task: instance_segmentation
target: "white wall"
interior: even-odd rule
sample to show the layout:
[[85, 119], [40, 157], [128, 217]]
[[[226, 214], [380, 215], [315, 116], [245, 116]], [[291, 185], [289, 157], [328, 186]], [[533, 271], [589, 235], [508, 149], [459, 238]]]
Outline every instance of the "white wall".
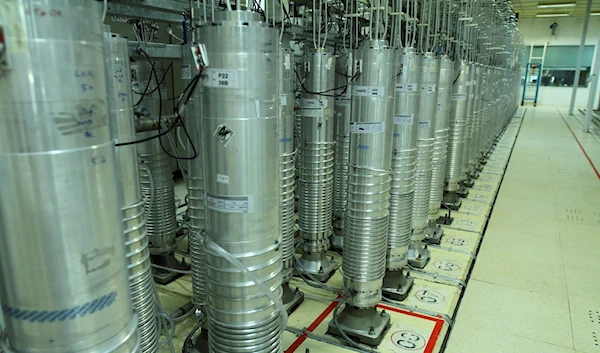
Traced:
[[[543, 46], [546, 41], [549, 45], [566, 45], [579, 46], [583, 29], [584, 18], [570, 17], [559, 17], [555, 18], [527, 18], [519, 20], [519, 27], [524, 37], [524, 46], [530, 46], [531, 44]], [[570, 103], [572, 87], [547, 87], [541, 86], [538, 101], [539, 105], [568, 106]], [[600, 34], [600, 16], [591, 16], [586, 39], [586, 45], [597, 45]], [[584, 108], [587, 104], [589, 92], [589, 88], [578, 88], [575, 107]], [[559, 25], [555, 36], [551, 35], [550, 25], [555, 22]], [[573, 53], [575, 57], [579, 54], [576, 49]]]

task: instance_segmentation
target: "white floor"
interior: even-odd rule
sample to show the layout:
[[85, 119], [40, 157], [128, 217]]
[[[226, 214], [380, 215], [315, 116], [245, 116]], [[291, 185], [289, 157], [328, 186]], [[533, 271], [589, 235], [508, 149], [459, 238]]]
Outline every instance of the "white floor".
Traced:
[[527, 111], [476, 262], [447, 345], [445, 353], [538, 353], [600, 352], [600, 180], [567, 126], [568, 124], [596, 167], [600, 169], [600, 144], [593, 136], [583, 133], [580, 123], [563, 109], [530, 106]]

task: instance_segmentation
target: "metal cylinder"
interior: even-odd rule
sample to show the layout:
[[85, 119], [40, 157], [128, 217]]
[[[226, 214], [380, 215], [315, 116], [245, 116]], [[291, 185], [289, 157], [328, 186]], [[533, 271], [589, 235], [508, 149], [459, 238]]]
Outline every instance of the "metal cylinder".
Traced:
[[447, 162], [447, 155], [449, 135], [449, 124], [452, 83], [454, 79], [454, 62], [445, 56], [440, 59], [440, 69], [438, 91], [435, 128], [435, 139], [433, 157], [433, 173], [429, 208], [430, 218], [437, 219], [437, 215], [440, 208], [443, 197], [443, 193]]
[[470, 66], [462, 60], [456, 63], [455, 76], [453, 80], [451, 99], [449, 127], [449, 139], [448, 146], [445, 190], [451, 192], [459, 191], [459, 185], [462, 175], [462, 167], [465, 144], [465, 137], [467, 124], [466, 119], [466, 114], [468, 94], [468, 88], [467, 84], [470, 74]]
[[354, 60], [359, 72], [354, 80], [352, 96], [352, 110], [350, 126], [350, 153], [348, 191], [348, 201], [345, 218], [345, 230], [343, 266], [345, 287], [356, 293], [349, 299], [349, 303], [357, 307], [375, 307], [380, 300], [382, 281], [385, 273], [388, 230], [389, 206], [391, 179], [391, 158], [393, 129], [394, 85], [396, 70], [396, 51], [387, 45], [387, 41], [364, 41], [361, 48], [354, 50]]
[[466, 112], [465, 143], [465, 147], [463, 152], [462, 171], [462, 180], [466, 179], [471, 170], [470, 159], [473, 146], [473, 131], [474, 127], [473, 120], [474, 103], [475, 103], [474, 95], [476, 82], [475, 77], [475, 65], [469, 62], [469, 66], [467, 82], [467, 95]]
[[416, 54], [415, 48], [404, 48], [399, 54], [400, 64], [396, 75], [392, 156], [392, 181], [390, 195], [387, 265], [388, 270], [400, 270], [407, 264], [407, 254], [412, 232], [412, 211], [415, 188], [417, 147], [417, 135], [419, 111], [421, 66], [422, 57]]
[[348, 179], [349, 145], [350, 137], [351, 93], [352, 92], [351, 81], [355, 73], [352, 53], [346, 53], [336, 60], [336, 66], [335, 87], [340, 89], [336, 92], [335, 104], [334, 129], [334, 138], [335, 142], [334, 155], [333, 186], [333, 233], [331, 241], [333, 247], [341, 250], [343, 246], [344, 215], [346, 208], [347, 201]]
[[483, 69], [481, 65], [477, 64], [475, 67], [475, 83], [474, 101], [475, 99], [474, 108], [474, 113], [473, 122], [474, 126], [473, 139], [473, 154], [470, 163], [477, 166], [482, 155], [482, 140], [486, 138], [484, 136], [489, 128], [484, 125], [485, 116], [484, 111], [484, 105], [481, 98], [483, 94], [484, 84], [487, 73]]
[[137, 332], [137, 318], [133, 311], [128, 283], [121, 208], [118, 191], [114, 145], [109, 126], [105, 73], [103, 29], [99, 2], [64, 0], [37, 2], [35, 12], [22, 1], [5, 0], [0, 7], [0, 17], [5, 25], [10, 20], [10, 27], [3, 27], [4, 55], [0, 77], [0, 103], [3, 113], [0, 123], [0, 206], [0, 296], [5, 322], [5, 331], [0, 343], [5, 353], [58, 353], [71, 352], [102, 353], [131, 353], [139, 351], [139, 336]]
[[[173, 161], [169, 154], [174, 155], [168, 136], [164, 135], [159, 138], [154, 138], [137, 145], [139, 170], [141, 189], [146, 199], [147, 225], [151, 254], [156, 255], [172, 253], [176, 247], [175, 239], [178, 228], [176, 217], [176, 211], [174, 185], [172, 172], [173, 166]], [[154, 92], [145, 96], [138, 106], [140, 110], [149, 112], [152, 118], [157, 120], [165, 110], [167, 91], [165, 82], [160, 85], [161, 97], [158, 96], [157, 81], [161, 79], [164, 73], [162, 62], [154, 62], [156, 77], [152, 71], [153, 65], [147, 61], [139, 61], [131, 64], [134, 81], [132, 84], [134, 93], [134, 101], [139, 101], [139, 95], [134, 92]], [[136, 137], [138, 140], [152, 137], [157, 135], [157, 131], [138, 132]], [[164, 132], [165, 128], [161, 127], [160, 132]]]
[[[183, 115], [183, 121], [190, 136], [185, 147], [187, 157], [193, 156], [195, 150], [199, 153], [197, 157], [186, 162], [187, 171], [184, 175], [188, 194], [188, 207], [187, 214], [189, 218], [189, 227], [190, 233], [188, 239], [189, 250], [191, 261], [192, 278], [193, 302], [197, 307], [202, 309], [206, 304], [206, 255], [202, 235], [205, 229], [206, 223], [204, 179], [204, 158], [201, 139], [202, 134], [200, 98], [200, 91], [197, 87], [190, 97]], [[197, 74], [196, 64], [190, 47], [186, 46], [183, 50], [182, 77], [182, 82], [185, 87], [189, 85]]]
[[[150, 261], [149, 241], [147, 235], [145, 211], [145, 203], [141, 195], [139, 178], [137, 166], [137, 148], [135, 144], [116, 147], [116, 164], [118, 185], [121, 198], [121, 206], [124, 231], [124, 237], [129, 275], [129, 283], [134, 310], [138, 313], [140, 340], [140, 348], [143, 353], [152, 353], [157, 351], [159, 342], [159, 333], [156, 317], [155, 290]], [[119, 143], [135, 141], [136, 137], [134, 119], [128, 46], [128, 40], [117, 35], [106, 33], [106, 73], [110, 122], [113, 138]]]
[[282, 318], [274, 303], [252, 280], [247, 273], [237, 267], [210, 245], [214, 243], [239, 261], [281, 300], [282, 268], [279, 226], [279, 82], [278, 78], [280, 53], [278, 31], [261, 22], [259, 13], [244, 11], [218, 12], [213, 24], [200, 27], [199, 38], [203, 39], [211, 66], [203, 70], [201, 85], [202, 141], [205, 156], [206, 222], [208, 329], [209, 351], [221, 353], [282, 352]]
[[300, 235], [304, 242], [302, 249], [302, 256], [299, 260], [301, 265], [299, 270], [309, 273], [318, 279], [324, 281], [328, 279], [338, 266], [325, 255], [330, 246], [330, 236], [332, 231], [333, 171], [334, 149], [333, 131], [335, 59], [333, 55], [320, 48], [314, 52], [306, 54], [302, 81], [301, 116], [302, 121], [297, 170], [298, 220]]
[[295, 252], [294, 245], [295, 239], [294, 237], [296, 229], [295, 222], [295, 169], [294, 160], [295, 156], [294, 141], [294, 126], [295, 122], [294, 109], [294, 69], [293, 52], [289, 49], [281, 49], [279, 80], [280, 109], [279, 134], [279, 153], [280, 157], [279, 166], [280, 210], [280, 235], [282, 243], [283, 279], [281, 280], [285, 283], [289, 282], [292, 276]]
[[424, 235], [423, 230], [428, 222], [429, 204], [432, 183], [433, 167], [433, 154], [435, 138], [435, 126], [436, 122], [438, 87], [439, 83], [440, 61], [434, 54], [429, 52], [424, 54], [422, 62], [421, 89], [419, 108], [418, 134], [417, 145], [418, 150], [417, 159], [417, 170], [415, 194], [413, 208], [413, 220], [412, 222], [413, 232], [412, 241], [420, 241], [424, 239]]

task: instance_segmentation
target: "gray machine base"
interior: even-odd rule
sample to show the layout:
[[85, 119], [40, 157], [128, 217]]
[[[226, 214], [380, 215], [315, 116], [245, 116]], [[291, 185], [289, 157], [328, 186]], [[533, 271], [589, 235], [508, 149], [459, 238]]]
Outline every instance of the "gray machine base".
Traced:
[[423, 247], [414, 247], [414, 243], [409, 246], [408, 257], [408, 264], [413, 267], [420, 269], [424, 268], [430, 260], [430, 252], [425, 244]]
[[446, 192], [444, 193], [443, 202], [446, 207], [452, 210], [458, 210], [460, 207], [462, 203], [462, 199], [458, 196], [457, 192], [451, 191], [453, 192]]
[[403, 301], [408, 295], [414, 283], [414, 279], [407, 274], [405, 275], [402, 270], [395, 271], [391, 271], [387, 270], [383, 282], [382, 291], [382, 295], [387, 298], [399, 301]]
[[[183, 271], [189, 271], [192, 267], [184, 262], [179, 262], [175, 257], [173, 252], [169, 254], [151, 255], [151, 260], [152, 264], [175, 269]], [[168, 284], [183, 276], [185, 274], [162, 270], [157, 268], [152, 268], [152, 272], [155, 282], [164, 285]]]
[[[299, 259], [303, 269], [302, 273], [303, 275], [307, 272], [313, 277], [320, 282], [325, 283], [334, 275], [340, 264], [332, 258], [324, 256], [323, 260], [317, 262], [307, 261], [302, 258]], [[294, 276], [300, 276], [301, 268], [294, 266]]]
[[295, 290], [291, 288], [289, 282], [282, 284], [283, 295], [282, 293], [283, 304], [286, 309], [288, 315], [295, 311], [304, 300], [304, 293], [297, 288]]
[[343, 249], [343, 243], [344, 237], [342, 236], [336, 235], [335, 233], [333, 234], [332, 234], [330, 238], [331, 244], [331, 249], [341, 253]]
[[[467, 185], [465, 181], [464, 183], [461, 183], [461, 184], [458, 191], [456, 193], [459, 197], [464, 198], [468, 196], [469, 192], [469, 187], [465, 186]], [[471, 185], [472, 187], [472, 184]]]
[[424, 241], [429, 244], [439, 245], [441, 243], [441, 239], [444, 233], [444, 229], [437, 223], [437, 220], [433, 221], [429, 221], [427, 227], [425, 231], [425, 237]]
[[[378, 312], [375, 307], [364, 309], [353, 307], [355, 306], [347, 305], [339, 314], [338, 321], [339, 327], [348, 337], [362, 343], [372, 346], [376, 346], [380, 344], [391, 325], [390, 315], [384, 311]], [[335, 336], [342, 336], [333, 319], [329, 322], [328, 333]]]

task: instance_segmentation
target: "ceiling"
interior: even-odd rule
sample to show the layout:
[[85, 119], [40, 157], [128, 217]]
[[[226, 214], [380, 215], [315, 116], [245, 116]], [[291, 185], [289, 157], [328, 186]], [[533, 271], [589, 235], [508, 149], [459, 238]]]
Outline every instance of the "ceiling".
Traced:
[[[568, 13], [570, 16], [581, 17], [585, 15], [587, 0], [512, 0], [512, 4], [515, 12], [519, 14], [519, 18], [526, 18], [535, 17], [539, 14]], [[538, 4], [563, 4], [565, 3], [575, 3], [577, 6], [566, 7], [544, 8], [538, 8]], [[592, 12], [600, 12], [600, 0], [592, 0]]]

